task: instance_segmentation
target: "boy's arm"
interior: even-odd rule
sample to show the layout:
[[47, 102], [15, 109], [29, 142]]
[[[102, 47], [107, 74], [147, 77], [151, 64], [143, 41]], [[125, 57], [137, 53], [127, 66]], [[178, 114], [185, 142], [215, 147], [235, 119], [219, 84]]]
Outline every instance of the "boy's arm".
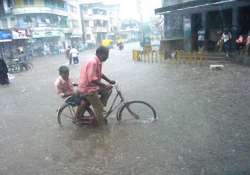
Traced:
[[57, 92], [58, 95], [63, 98], [69, 95], [65, 93], [64, 93], [60, 84], [60, 82], [56, 82], [55, 84]]
[[62, 97], [65, 97], [66, 96], [65, 93], [64, 94], [60, 87], [58, 84], [56, 87], [58, 95]]

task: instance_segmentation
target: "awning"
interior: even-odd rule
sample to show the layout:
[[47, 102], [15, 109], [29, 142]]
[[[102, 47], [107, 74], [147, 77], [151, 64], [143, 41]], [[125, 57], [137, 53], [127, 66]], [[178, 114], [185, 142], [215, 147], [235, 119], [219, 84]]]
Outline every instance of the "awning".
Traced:
[[4, 39], [6, 40], [0, 40], [0, 43], [7, 42], [11, 42], [13, 40], [9, 39]]
[[241, 6], [245, 5], [250, 4], [250, 1], [248, 0], [203, 0], [201, 1], [192, 1], [175, 5], [171, 6], [162, 7], [162, 8], [155, 9], [155, 14], [162, 15], [160, 14], [165, 14], [178, 11], [182, 11], [198, 9], [206, 8], [210, 6], [216, 6], [221, 7], [229, 5], [234, 5]]
[[6, 30], [1, 30], [0, 33], [0, 42], [8, 42], [12, 41], [12, 36], [10, 31]]

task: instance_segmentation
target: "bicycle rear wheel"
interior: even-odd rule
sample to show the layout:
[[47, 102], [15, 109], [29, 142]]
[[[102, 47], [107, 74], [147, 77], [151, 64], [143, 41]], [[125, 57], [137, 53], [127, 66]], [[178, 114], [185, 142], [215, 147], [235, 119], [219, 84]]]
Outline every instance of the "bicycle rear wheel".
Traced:
[[126, 121], [133, 120], [135, 119], [143, 123], [149, 123], [155, 121], [157, 118], [156, 111], [149, 103], [142, 101], [130, 101], [125, 103], [119, 108], [119, 109], [116, 116], [118, 121], [122, 121], [120, 120]]
[[[73, 105], [66, 103], [65, 103], [58, 109], [57, 116], [57, 120], [59, 125], [65, 127], [71, 127], [75, 120], [75, 116], [76, 112], [78, 106]], [[94, 117], [94, 113], [91, 108], [88, 107], [81, 116], [81, 119], [90, 119]]]

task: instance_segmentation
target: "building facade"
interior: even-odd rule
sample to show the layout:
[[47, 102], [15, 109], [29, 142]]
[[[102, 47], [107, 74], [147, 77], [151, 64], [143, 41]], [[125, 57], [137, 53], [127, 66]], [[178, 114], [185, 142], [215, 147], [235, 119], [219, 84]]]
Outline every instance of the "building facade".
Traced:
[[[10, 30], [12, 34], [12, 53], [15, 52], [16, 48], [22, 46], [31, 51], [36, 55], [44, 55], [53, 53], [58, 52], [74, 42], [76, 40], [78, 41], [82, 36], [81, 31], [82, 33], [80, 22], [80, 13], [78, 4], [76, 0], [67, 1], [65, 0], [17, 0], [13, 1], [9, 0], [0, 0], [3, 2], [2, 8], [6, 11], [0, 16], [0, 29]], [[4, 45], [7, 47], [7, 44]]]
[[105, 4], [101, 2], [86, 2], [80, 4], [81, 15], [82, 23], [82, 27], [84, 35], [85, 43], [90, 47], [92, 47], [100, 44], [102, 40], [106, 38], [109, 35], [111, 35], [117, 32], [119, 28], [120, 24], [119, 15], [119, 5], [111, 5]]
[[140, 25], [141, 25], [139, 21], [130, 19], [126, 19], [128, 20], [123, 20], [121, 26], [120, 33], [119, 31], [119, 36], [126, 42], [135, 41], [139, 41], [141, 38], [142, 33], [141, 33], [140, 29]]
[[166, 48], [171, 50], [178, 49], [193, 50], [197, 50], [198, 46], [198, 34], [200, 31], [204, 31], [205, 38], [204, 41], [204, 46], [206, 50], [211, 51], [215, 50], [217, 41], [219, 40], [224, 30], [232, 33], [232, 42], [236, 39], [239, 34], [247, 35], [250, 30], [250, 0], [162, 0], [162, 7], [155, 10], [156, 14], [164, 16], [164, 39], [161, 41]]

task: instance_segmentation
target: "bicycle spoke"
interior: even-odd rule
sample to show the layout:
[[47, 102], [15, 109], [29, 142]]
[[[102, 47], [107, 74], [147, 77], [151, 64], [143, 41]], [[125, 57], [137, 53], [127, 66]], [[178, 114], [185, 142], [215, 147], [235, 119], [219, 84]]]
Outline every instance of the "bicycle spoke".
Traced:
[[71, 115], [71, 116], [75, 116], [75, 109], [74, 111], [73, 107], [70, 106], [69, 108]]

